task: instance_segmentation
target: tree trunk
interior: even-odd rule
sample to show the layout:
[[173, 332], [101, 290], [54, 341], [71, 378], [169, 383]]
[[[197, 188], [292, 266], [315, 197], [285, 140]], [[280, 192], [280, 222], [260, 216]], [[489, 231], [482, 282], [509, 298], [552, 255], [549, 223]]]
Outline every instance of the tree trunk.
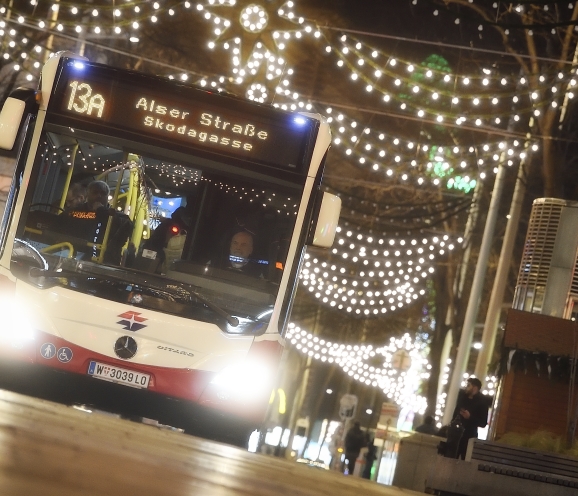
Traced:
[[446, 322], [449, 311], [453, 315], [453, 298], [455, 273], [453, 259], [451, 255], [446, 258], [447, 264], [435, 272], [434, 282], [435, 302], [435, 330], [430, 345], [429, 362], [431, 366], [427, 389], [427, 405], [426, 414], [435, 416], [438, 386], [441, 373], [445, 364], [441, 364], [441, 357], [447, 333], [451, 328]]

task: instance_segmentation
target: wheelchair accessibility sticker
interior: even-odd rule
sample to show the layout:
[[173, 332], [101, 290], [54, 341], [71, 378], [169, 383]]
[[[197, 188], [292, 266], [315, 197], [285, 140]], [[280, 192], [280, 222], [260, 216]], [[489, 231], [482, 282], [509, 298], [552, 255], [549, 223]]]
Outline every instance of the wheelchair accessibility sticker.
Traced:
[[52, 359], [56, 354], [56, 346], [51, 343], [44, 343], [40, 348], [40, 352], [42, 357], [46, 359]]
[[60, 362], [67, 363], [71, 361], [73, 357], [73, 353], [71, 349], [67, 347], [62, 347], [58, 350], [57, 355], [57, 357]]

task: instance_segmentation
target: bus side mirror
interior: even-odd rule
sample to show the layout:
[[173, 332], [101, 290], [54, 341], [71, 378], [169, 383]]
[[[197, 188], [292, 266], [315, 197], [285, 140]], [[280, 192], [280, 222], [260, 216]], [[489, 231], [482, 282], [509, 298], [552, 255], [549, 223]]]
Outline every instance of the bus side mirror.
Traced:
[[341, 197], [325, 192], [324, 191], [312, 239], [310, 244], [319, 247], [328, 248], [332, 246], [338, 224], [341, 208]]
[[20, 127], [26, 113], [31, 111], [31, 104], [36, 104], [35, 100], [36, 92], [35, 90], [23, 88], [18, 88], [12, 92], [5, 102], [0, 113], [0, 148], [6, 150], [12, 150], [16, 141]]

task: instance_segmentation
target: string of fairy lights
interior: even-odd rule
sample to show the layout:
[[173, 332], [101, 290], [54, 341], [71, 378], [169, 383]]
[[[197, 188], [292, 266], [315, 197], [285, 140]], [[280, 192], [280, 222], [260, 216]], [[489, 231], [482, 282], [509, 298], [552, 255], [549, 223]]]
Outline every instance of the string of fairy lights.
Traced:
[[[484, 26], [496, 24], [489, 19], [496, 18], [505, 10], [511, 18], [518, 17], [519, 20], [523, 20], [523, 16], [529, 12], [536, 13], [541, 8], [541, 13], [544, 17], [543, 22], [536, 22], [535, 18], [529, 20], [534, 22], [526, 23], [520, 22], [516, 25], [514, 22], [511, 26], [504, 26], [502, 32], [505, 37], [510, 37], [510, 27], [513, 29], [524, 30], [528, 37], [533, 37], [536, 29], [540, 32], [545, 32], [549, 26], [551, 35], [557, 35], [560, 31], [566, 32], [568, 26], [574, 26], [574, 31], [578, 31], [578, 26], [574, 25], [563, 12], [563, 8], [550, 5], [554, 2], [542, 2], [538, 3], [532, 2], [530, 5], [523, 3], [514, 4], [505, 6], [501, 3], [496, 1], [484, 3], [480, 1], [468, 0], [470, 4], [479, 3], [491, 13], [491, 16], [476, 20], [477, 29], [480, 34], [484, 31]], [[454, 17], [454, 25], [457, 27], [461, 25], [463, 20], [469, 20], [467, 17], [463, 19], [459, 14]], [[566, 4], [568, 13], [571, 14], [575, 7], [575, 3], [571, 1]], [[440, 15], [440, 9], [433, 7], [432, 13], [435, 18]], [[447, 5], [455, 4], [459, 6], [460, 2], [447, 1]], [[418, 0], [412, 0], [412, 5], [417, 5]]]
[[[524, 76], [515, 80], [495, 74], [489, 68], [484, 68], [481, 75], [459, 75], [449, 73], [449, 66], [442, 70], [432, 67], [434, 60], [439, 63], [439, 57], [428, 59], [422, 65], [397, 58], [393, 55], [375, 49], [354, 38], [344, 35], [340, 39], [342, 46], [336, 49], [327, 44], [326, 51], [337, 54], [337, 66], [349, 69], [351, 80], [365, 85], [364, 90], [369, 93], [375, 92], [380, 94], [384, 103], [396, 103], [401, 110], [411, 109], [420, 117], [431, 118], [440, 123], [451, 117], [459, 125], [469, 121], [478, 126], [485, 124], [502, 124], [511, 114], [516, 122], [524, 115], [540, 116], [542, 106], [559, 106], [565, 95], [573, 99], [576, 85], [576, 70], [558, 71], [553, 74], [541, 74], [538, 79], [542, 87], [541, 91], [528, 89], [528, 82]], [[507, 100], [508, 106], [499, 106], [501, 100]]]
[[403, 408], [406, 407], [415, 412], [424, 413], [427, 406], [426, 398], [416, 393], [421, 382], [429, 377], [428, 362], [425, 357], [426, 345], [423, 341], [413, 338], [407, 333], [398, 338], [392, 337], [387, 344], [377, 347], [370, 344], [353, 345], [336, 343], [316, 336], [290, 322], [285, 338], [300, 352], [322, 362], [338, 365], [348, 376], [365, 385], [381, 389], [386, 395]]
[[[293, 69], [286, 70], [287, 61], [282, 53], [291, 38], [300, 39], [303, 35], [304, 18], [296, 16], [293, 10], [294, 1], [274, 0], [266, 7], [256, 3], [246, 3], [233, 0], [218, 1], [210, 1], [196, 6], [198, 10], [204, 12], [203, 17], [214, 26], [214, 38], [208, 42], [208, 48], [215, 49], [218, 45], [230, 53], [236, 82], [241, 83], [248, 77], [256, 77], [263, 67], [265, 81], [276, 80], [286, 73], [290, 76]], [[229, 19], [238, 19], [238, 22], [233, 22]], [[283, 85], [287, 86], [288, 82], [283, 81]], [[262, 93], [257, 99], [263, 98]], [[316, 31], [316, 37], [321, 35]]]
[[[275, 92], [293, 99], [294, 103], [278, 105], [295, 110], [316, 110], [326, 114], [330, 122], [336, 119], [334, 146], [347, 157], [355, 158], [356, 165], [383, 173], [384, 180], [396, 180], [421, 186], [444, 186], [466, 192], [473, 190], [476, 181], [495, 171], [498, 165], [504, 162], [511, 166], [523, 153], [519, 140], [499, 142], [506, 154], [488, 151], [496, 145], [492, 143], [465, 147], [434, 147], [425, 143], [416, 143], [393, 136], [389, 137], [391, 143], [404, 141], [407, 146], [405, 153], [384, 146], [387, 134], [383, 132], [372, 133], [368, 126], [356, 133], [357, 122], [341, 113], [335, 116], [331, 108], [321, 109], [299, 99], [299, 95], [289, 89], [292, 67], [279, 73], [274, 64], [287, 66], [288, 62], [282, 58], [272, 59], [286, 48], [286, 44], [307, 35], [327, 41], [328, 37], [316, 24], [296, 15], [293, 2], [272, 2], [276, 5], [264, 7], [244, 2], [214, 0], [193, 5], [189, 2], [131, 2], [116, 9], [93, 7], [87, 20], [80, 26], [77, 19], [87, 8], [69, 3], [53, 4], [68, 14], [56, 27], [57, 31], [73, 30], [78, 35], [78, 29], [105, 31], [105, 25], [117, 31], [128, 28], [138, 30], [142, 22], [158, 23], [161, 15], [174, 16], [177, 8], [199, 13], [204, 20], [213, 24], [215, 38], [207, 43], [210, 49], [222, 48], [230, 52], [235, 83], [240, 84], [244, 75], [256, 75], [260, 68], [249, 58], [243, 58], [242, 44], [251, 45], [251, 38], [245, 43], [248, 34], [259, 34], [259, 40], [246, 50], [246, 57], [268, 61], [265, 81], [249, 83], [247, 97], [265, 101], [270, 92], [267, 81], [279, 79]], [[449, 91], [430, 91], [434, 80], [443, 75], [442, 81], [454, 89], [459, 79], [465, 88], [476, 85], [483, 89], [493, 87], [498, 77], [485, 68], [484, 77], [455, 75], [402, 60], [342, 35], [334, 44], [326, 46], [326, 51], [338, 54], [338, 63], [343, 62], [346, 55], [356, 54], [357, 60], [350, 75], [356, 79], [367, 76], [359, 68], [378, 64], [382, 67], [380, 75], [393, 73], [389, 68], [397, 68], [398, 72], [410, 75], [404, 79], [398, 74], [394, 81], [400, 81], [398, 93], [384, 93], [384, 99], [399, 96], [400, 105], [407, 105], [407, 101], [401, 101], [408, 88], [401, 88], [401, 81], [408, 81], [421, 71], [425, 79], [429, 78], [433, 81], [424, 83], [412, 82], [412, 92], [431, 92], [431, 101], [451, 96]], [[465, 93], [456, 91], [451, 98], [454, 106], [463, 98], [473, 101], [483, 99], [483, 94]], [[500, 83], [508, 92], [525, 81], [500, 77]], [[200, 80], [198, 84], [216, 86], [226, 84], [230, 78], [220, 77], [218, 81]], [[575, 85], [574, 77], [559, 74], [559, 78], [564, 84]], [[31, 19], [13, 12], [11, 18], [22, 24]], [[465, 148], [478, 155], [474, 160], [467, 160]], [[16, 36], [16, 29], [2, 30], [2, 35]], [[13, 48], [23, 45], [13, 39], [9, 43]], [[32, 52], [41, 52], [43, 47], [35, 46]], [[187, 73], [175, 76], [187, 81]], [[539, 101], [539, 95], [532, 95], [531, 101]], [[27, 52], [23, 50], [19, 57], [28, 58]], [[37, 70], [40, 66], [37, 59], [33, 65]], [[483, 148], [488, 154], [475, 153]], [[40, 21], [39, 27], [46, 27], [46, 22]], [[24, 70], [22, 64], [14, 64], [20, 70]], [[459, 115], [458, 120], [462, 123], [466, 118]], [[10, 58], [10, 52], [6, 51], [3, 56]], [[233, 22], [238, 13], [240, 22]], [[492, 115], [496, 116], [497, 109], [492, 109]], [[3, 21], [0, 27], [5, 28], [7, 23]], [[533, 143], [533, 151], [539, 145]]]
[[[214, 49], [218, 44], [232, 53], [233, 74], [254, 74], [258, 73], [257, 60], [267, 60], [267, 79], [276, 79], [285, 72], [276, 66], [286, 66], [287, 60], [273, 58], [286, 47], [286, 41], [292, 38], [297, 40], [308, 34], [318, 38], [322, 37], [328, 42], [325, 51], [338, 54], [338, 66], [345, 66], [346, 56], [356, 56], [356, 62], [350, 64], [351, 78], [363, 80], [369, 78], [360, 68], [371, 68], [374, 78], [391, 75], [397, 87], [408, 83], [412, 88], [399, 88], [395, 94], [383, 93], [386, 101], [400, 94], [429, 92], [429, 102], [444, 106], [444, 97], [449, 98], [454, 106], [461, 99], [469, 100], [473, 106], [478, 107], [487, 99], [495, 106], [499, 99], [509, 95], [516, 104], [524, 95], [517, 86], [525, 84], [525, 78], [514, 79], [491, 73], [490, 69], [484, 68], [482, 75], [457, 75], [400, 59], [375, 49], [353, 38], [343, 35], [340, 39], [341, 46], [330, 43], [322, 29], [293, 13], [294, 2], [273, 2], [279, 5], [275, 16], [257, 4], [247, 5], [243, 2], [217, 0], [193, 5], [189, 2], [132, 2], [113, 10], [109, 7], [92, 8], [90, 19], [82, 18], [83, 24], [78, 24], [78, 18], [86, 8], [66, 4], [69, 8], [68, 14], [74, 18], [56, 24], [56, 31], [64, 31], [66, 27], [74, 33], [92, 30], [99, 34], [108, 28], [120, 35], [123, 26], [138, 29], [139, 23], [147, 20], [153, 24], [159, 21], [158, 13], [174, 16], [176, 7], [198, 11], [204, 19], [214, 24], [215, 39], [208, 42], [208, 47]], [[250, 54], [256, 61], [242, 61], [240, 57], [243, 38], [247, 33], [268, 34], [273, 43], [265, 46], [262, 35], [256, 44], [250, 48]], [[569, 73], [559, 72], [553, 76], [542, 75], [539, 82], [553, 80], [552, 93], [559, 93], [563, 85], [575, 86], [574, 71]], [[210, 12], [218, 8], [228, 10], [231, 17], [242, 8], [240, 22], [234, 22], [223, 16]], [[278, 30], [267, 27], [276, 18], [285, 20], [288, 24]], [[436, 77], [440, 75], [447, 89], [432, 87]], [[529, 103], [542, 105], [538, 94], [529, 93]], [[28, 17], [13, 13], [19, 24], [26, 24]], [[418, 82], [415, 77], [419, 72], [432, 81]], [[262, 22], [252, 23], [245, 18], [256, 15]], [[474, 93], [466, 91], [478, 83], [479, 91]], [[465, 90], [449, 91], [457, 86], [459, 81]], [[47, 28], [46, 21], [37, 22], [39, 28]], [[501, 87], [494, 89], [492, 83], [499, 80]], [[58, 10], [65, 7], [63, 3], [53, 5]], [[365, 90], [371, 92], [375, 88], [369, 84]], [[0, 14], [7, 14], [7, 8], [2, 7]], [[492, 108], [491, 115], [495, 117], [498, 110]], [[555, 99], [548, 98], [549, 103], [556, 104]], [[503, 112], [509, 116], [511, 108]], [[244, 63], [246, 68], [238, 68]], [[392, 68], [399, 68], [395, 73]]]
[[[323, 363], [334, 364], [338, 366], [352, 379], [367, 386], [381, 389], [388, 397], [402, 408], [406, 408], [420, 414], [425, 412], [427, 405], [426, 398], [417, 393], [422, 382], [430, 377], [431, 365], [427, 359], [427, 345], [424, 340], [406, 333], [400, 337], [391, 337], [386, 345], [378, 346], [367, 344], [348, 344], [331, 341], [301, 328], [294, 323], [290, 323], [285, 336], [288, 341], [297, 351]], [[490, 375], [485, 377], [481, 393], [490, 397], [496, 395], [497, 376]], [[447, 394], [443, 393], [438, 396], [435, 412], [435, 417], [440, 428]], [[447, 386], [452, 360], [448, 358], [443, 368], [441, 380], [441, 386]], [[475, 375], [464, 372], [461, 387], [465, 387], [467, 379]]]
[[[248, 203], [259, 204], [262, 208], [275, 210], [279, 214], [293, 217], [297, 216], [298, 202], [296, 198], [260, 188], [240, 185], [234, 182], [230, 183], [211, 179], [202, 175], [201, 171], [182, 165], [149, 158], [143, 161], [144, 170], [149, 174], [154, 171], [155, 175], [168, 179], [172, 187], [177, 188], [186, 183], [197, 184], [201, 182], [207, 182], [213, 184], [222, 191], [233, 196], [238, 200]], [[123, 155], [122, 150], [113, 151], [110, 147], [102, 147], [94, 143], [79, 141], [80, 145], [77, 149], [74, 158], [78, 165], [96, 177], [122, 168], [126, 161], [121, 158]], [[61, 161], [62, 165], [72, 166], [72, 149], [68, 146], [59, 147], [45, 139], [40, 145], [43, 150], [41, 154], [41, 160], [46, 162]], [[151, 193], [171, 197], [175, 197], [175, 191], [166, 191], [154, 187], [155, 182], [150, 181]], [[110, 158], [112, 154], [120, 158]]]
[[[547, 104], [558, 105], [558, 99], [551, 96], [565, 95], [564, 90], [576, 86], [576, 69], [541, 75], [540, 82], [545, 84], [544, 92], [550, 92], [545, 99], [535, 92], [525, 93], [519, 89], [526, 84], [525, 79], [499, 75], [485, 67], [480, 75], [449, 74], [449, 68], [442, 70], [404, 60], [374, 48], [350, 36], [342, 35], [336, 43], [316, 23], [294, 13], [294, 2], [278, 0], [266, 6], [233, 0], [211, 0], [199, 3], [167, 1], [159, 2], [138, 1], [112, 6], [107, 4], [98, 6], [56, 2], [44, 13], [40, 12], [40, 2], [32, 0], [30, 4], [31, 12], [18, 12], [14, 8], [0, 7], [0, 14], [8, 15], [20, 24], [35, 24], [41, 29], [48, 29], [53, 23], [55, 31], [76, 34], [90, 32], [96, 35], [123, 35], [125, 30], [138, 31], [143, 22], [157, 23], [163, 16], [174, 17], [179, 9], [198, 12], [206, 21], [213, 24], [214, 38], [206, 44], [211, 50], [219, 46], [231, 53], [232, 72], [237, 76], [237, 83], [247, 75], [257, 75], [260, 65], [266, 66], [266, 79], [271, 80], [279, 78], [286, 73], [287, 61], [279, 55], [291, 40], [297, 40], [308, 35], [326, 41], [325, 51], [337, 54], [339, 67], [350, 67], [351, 79], [366, 82], [366, 91], [371, 92], [377, 89], [370, 81], [388, 76], [399, 89], [394, 92], [381, 92], [386, 101], [404, 95], [402, 104], [415, 106], [406, 95], [428, 93], [427, 103], [440, 107], [457, 104], [466, 99], [472, 107], [482, 108], [485, 101], [496, 106], [500, 99], [509, 96], [514, 104], [526, 99], [532, 109]], [[246, 48], [247, 58], [243, 58], [242, 47], [248, 35], [260, 34], [253, 45]], [[494, 107], [488, 114], [495, 118], [511, 114], [509, 106], [501, 116], [496, 116], [498, 110]], [[48, 19], [55, 13], [59, 14], [58, 21], [37, 20], [40, 15]], [[437, 77], [444, 84], [440, 89], [434, 84]], [[423, 112], [432, 112], [434, 108], [424, 108]], [[362, 68], [371, 71], [371, 78]], [[17, 33], [13, 29], [9, 31], [12, 36]], [[3, 20], [2, 31], [7, 27]], [[421, 80], [415, 77], [419, 74], [423, 76]]]
[[[423, 415], [427, 406], [426, 398], [417, 393], [422, 382], [430, 377], [431, 364], [427, 360], [427, 344], [418, 337], [413, 339], [408, 332], [400, 337], [391, 337], [388, 344], [379, 347], [368, 344], [354, 344], [338, 343], [313, 334], [301, 328], [294, 323], [290, 323], [285, 336], [288, 341], [297, 351], [323, 363], [338, 365], [350, 378], [366, 386], [379, 388], [392, 400], [402, 408], [406, 408]], [[497, 377], [489, 374], [483, 382], [482, 394], [492, 397], [496, 394]], [[435, 418], [440, 428], [447, 394], [443, 393], [438, 396], [435, 411]], [[441, 380], [441, 386], [447, 386], [452, 360], [448, 358], [443, 368]], [[467, 379], [475, 376], [465, 372], [460, 386], [465, 388]]]
[[[349, 230], [345, 230], [339, 226], [330, 261], [306, 254], [304, 264], [299, 276], [302, 284], [313, 296], [328, 306], [359, 316], [376, 316], [397, 310], [413, 303], [421, 296], [425, 295], [426, 281], [434, 271], [436, 257], [443, 256], [446, 251], [454, 250], [455, 246], [448, 235], [406, 239], [385, 238], [377, 238]], [[463, 242], [460, 237], [457, 242]]]
[[[419, 187], [428, 183], [434, 186], [439, 186], [443, 183], [446, 187], [468, 192], [474, 188], [478, 178], [484, 179], [488, 173], [494, 173], [499, 165], [511, 166], [526, 156], [524, 142], [517, 139], [510, 141], [503, 140], [484, 144], [479, 146], [438, 146], [406, 140], [402, 140], [387, 133], [360, 126], [356, 120], [348, 119], [342, 112], [334, 116], [331, 108], [326, 108], [325, 113], [334, 133], [333, 144], [335, 148], [345, 155], [354, 157], [360, 167], [367, 167], [374, 171], [383, 171], [388, 178], [398, 177], [402, 182], [408, 182], [411, 178]], [[538, 151], [538, 144], [534, 143], [530, 145], [532, 151]]]
[[[427, 344], [418, 337], [413, 339], [408, 332], [400, 337], [391, 337], [388, 343], [379, 347], [368, 344], [348, 344], [331, 341], [302, 329], [294, 323], [290, 323], [285, 336], [288, 341], [297, 351], [323, 363], [334, 364], [338, 366], [352, 379], [367, 386], [381, 389], [388, 397], [402, 408], [406, 408], [422, 415], [427, 407], [427, 399], [417, 393], [422, 382], [430, 377], [431, 364], [427, 360]], [[496, 395], [497, 376], [490, 375], [485, 377], [481, 393], [490, 397]], [[447, 394], [443, 393], [438, 396], [435, 411], [435, 418], [440, 428]], [[448, 385], [451, 359], [447, 359], [442, 372], [441, 386]], [[465, 372], [460, 386], [465, 388], [467, 379], [475, 376]]]

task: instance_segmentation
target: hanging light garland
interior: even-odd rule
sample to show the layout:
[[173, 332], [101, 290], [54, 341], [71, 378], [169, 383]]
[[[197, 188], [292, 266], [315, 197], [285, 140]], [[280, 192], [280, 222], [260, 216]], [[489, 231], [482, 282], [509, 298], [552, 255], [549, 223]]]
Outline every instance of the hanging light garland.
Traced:
[[[576, 86], [575, 70], [557, 71], [553, 74], [543, 74], [538, 78], [541, 84], [551, 89], [540, 92], [528, 89], [528, 83], [525, 77], [514, 79], [493, 74], [492, 70], [484, 69], [481, 75], [457, 75], [435, 69], [429, 64], [424, 65], [402, 60], [368, 46], [353, 38], [343, 35], [341, 48], [334, 49], [328, 44], [326, 51], [338, 54], [337, 66], [349, 68], [351, 80], [364, 83], [366, 93], [381, 93], [383, 102], [397, 102], [401, 110], [412, 110], [421, 118], [429, 118], [441, 123], [449, 118], [454, 119], [457, 113], [456, 125], [469, 121], [477, 126], [506, 124], [509, 116], [514, 112], [514, 118], [539, 114], [541, 108], [559, 101], [567, 92], [569, 97], [573, 97], [572, 89]], [[500, 101], [507, 101], [509, 105], [500, 107]]]
[[[385, 173], [386, 178], [396, 179], [406, 183], [410, 181], [419, 186], [426, 185], [439, 186], [443, 184], [449, 189], [457, 189], [467, 193], [473, 189], [478, 178], [483, 179], [490, 173], [495, 173], [499, 165], [511, 166], [526, 156], [523, 141], [519, 140], [492, 142], [477, 146], [433, 146], [424, 142], [418, 143], [392, 136], [385, 132], [375, 131], [368, 127], [360, 126], [357, 121], [348, 119], [342, 112], [334, 116], [331, 108], [327, 108], [325, 112], [334, 132], [333, 144], [343, 155], [355, 157], [357, 166], [369, 168], [373, 171]], [[538, 150], [538, 143], [531, 143], [532, 152]]]
[[[243, 83], [247, 78], [254, 79], [260, 71], [264, 73], [265, 80], [253, 84], [252, 96], [260, 101], [267, 100], [268, 81], [279, 79], [287, 70], [287, 63], [282, 54], [289, 40], [302, 37], [304, 18], [296, 16], [293, 10], [294, 2], [285, 0], [275, 0], [264, 5], [255, 3], [234, 0], [210, 1], [197, 4], [196, 8], [213, 27], [214, 38], [207, 43], [211, 50], [220, 47], [230, 52], [232, 69], [237, 84]], [[261, 96], [256, 96], [255, 90], [261, 91]]]
[[[358, 144], [356, 147], [357, 141], [346, 143], [348, 137], [337, 136], [335, 144], [345, 143], [351, 146], [344, 146], [344, 153], [354, 153], [361, 155], [357, 157], [361, 165], [368, 163], [375, 170], [379, 169], [387, 171], [390, 176], [392, 171], [388, 164], [382, 164], [375, 159], [378, 157], [366, 156], [366, 154]], [[310, 23], [306, 23], [302, 18], [297, 18], [292, 11], [293, 6], [293, 2], [287, 2], [277, 9], [276, 16], [283, 18], [288, 22], [292, 22], [291, 26], [301, 27], [305, 24], [304, 28], [294, 33], [313, 33], [316, 37], [320, 36], [321, 30]], [[218, 18], [225, 27], [225, 19], [209, 12], [212, 7], [214, 9], [218, 7], [222, 10], [226, 8], [227, 4], [231, 7], [231, 2], [218, 2], [215, 0], [201, 4], [197, 4], [195, 8], [200, 12], [203, 13], [208, 20], [216, 21]], [[246, 93], [246, 97], [260, 101], [265, 101], [268, 94], [269, 95], [267, 87], [263, 84], [259, 82], [252, 82], [248, 88]], [[276, 88], [276, 92], [281, 95], [287, 96], [295, 100], [299, 100], [299, 95], [289, 88], [289, 80], [285, 77]], [[174, 14], [175, 3], [162, 3], [156, 2], [152, 4], [153, 12], [165, 12]], [[302, 108], [309, 110], [311, 109], [311, 103], [297, 101], [289, 106], [295, 110]], [[216, 34], [218, 32], [220, 37], [225, 37], [225, 33], [234, 28], [237, 24], [242, 25], [241, 18], [238, 22], [232, 23], [228, 20], [228, 29], [219, 31], [217, 28]], [[209, 81], [202, 79], [199, 84], [204, 85], [209, 84], [213, 87], [218, 86], [215, 81]], [[142, 4], [148, 5], [148, 2], [135, 2], [135, 9], [141, 9]], [[392, 160], [400, 160], [403, 158], [398, 154], [391, 154]], [[465, 80], [471, 79], [475, 80], [474, 76], [458, 76]], [[225, 84], [226, 78], [221, 77], [218, 84]], [[183, 6], [187, 9], [191, 9], [191, 4], [187, 2]], [[99, 14], [92, 15], [93, 18], [101, 18], [106, 17]], [[393, 63], [396, 59], [389, 55], [389, 64]], [[416, 159], [414, 158], [408, 162], [416, 166]], [[80, 11], [78, 7], [73, 7], [70, 12], [76, 10], [77, 14]], [[26, 18], [22, 16], [17, 16], [20, 21], [24, 22]], [[572, 78], [568, 84], [575, 85], [576, 81]], [[406, 62], [407, 67], [414, 67], [412, 63]], [[292, 73], [293, 69], [289, 66], [287, 73]], [[348, 138], [356, 138], [357, 136], [352, 133]], [[370, 143], [366, 143], [363, 149], [367, 150], [367, 145], [373, 145]], [[374, 49], [370, 51], [374, 55], [378, 52]], [[273, 17], [266, 12], [266, 18]], [[354, 46], [361, 46], [358, 40]], [[385, 133], [379, 133], [375, 136], [383, 136]], [[246, 2], [239, 2], [239, 5], [245, 5]], [[30, 74], [28, 79], [32, 79], [34, 75]], [[187, 76], [184, 74], [179, 77], [182, 79]], [[416, 150], [422, 149], [416, 144]], [[375, 149], [380, 149], [376, 142]], [[118, 15], [114, 15], [113, 20], [117, 17], [121, 17]], [[460, 162], [463, 168], [463, 158]], [[37, 50], [41, 50], [41, 47], [36, 47]], [[407, 144], [412, 147], [411, 141]], [[272, 31], [272, 33], [280, 33], [277, 31]], [[481, 81], [489, 80], [487, 77]], [[345, 128], [340, 125], [338, 129]], [[282, 109], [286, 104], [281, 104]], [[263, 32], [266, 26], [263, 24]], [[237, 35], [234, 39], [240, 39]], [[382, 147], [379, 152], [384, 151]], [[295, 36], [296, 39], [302, 36]], [[453, 152], [457, 155], [460, 152]], [[276, 39], [273, 35], [271, 39]], [[331, 120], [333, 116], [328, 116]], [[40, 66], [38, 63], [36, 69]], [[423, 184], [424, 178], [421, 178]], [[245, 11], [248, 6], [244, 7]], [[4, 26], [7, 23], [3, 22]], [[328, 108], [328, 113], [331, 111]], [[251, 30], [249, 25], [249, 32]], [[396, 65], [401, 65], [401, 61], [400, 63]], [[215, 43], [214, 41], [209, 43]], [[450, 148], [456, 148], [455, 146]], [[281, 4], [281, 2], [276, 3]]]
[[[547, 15], [551, 7], [547, 1], [542, 4], [542, 12], [545, 16], [543, 22], [536, 22], [535, 18], [533, 19], [534, 23], [530, 25], [524, 21], [523, 17], [528, 11], [526, 6], [521, 3], [516, 5], [512, 8], [511, 6], [506, 7], [506, 12], [513, 17], [519, 17], [519, 21], [518, 25], [513, 23], [507, 22], [501, 31], [502, 36], [508, 37], [510, 34], [510, 27], [514, 30], [522, 30], [531, 38], [534, 34], [534, 30], [544, 31], [549, 28], [552, 35], [556, 35], [561, 31], [566, 31], [568, 25], [573, 25], [572, 19], [568, 16], [564, 16], [562, 9], [557, 6], [552, 9], [553, 14]], [[484, 32], [484, 25], [500, 26], [500, 23], [490, 21], [483, 18], [481, 20], [476, 18], [477, 29], [479, 33]], [[491, 4], [491, 8], [497, 11], [489, 17], [499, 18], [502, 4], [496, 1]], [[574, 8], [574, 3], [570, 1], [567, 5], [567, 12], [571, 14]], [[454, 25], [459, 27], [463, 19], [458, 16], [454, 18]], [[536, 3], [532, 3], [531, 8], [534, 13], [541, 6]], [[432, 13], [434, 17], [439, 16], [439, 9], [434, 9]], [[482, 3], [481, 8], [489, 8], [489, 1], [486, 5]], [[455, 3], [459, 6], [459, 2], [446, 2], [446, 6]], [[417, 5], [418, 0], [412, 0], [412, 5]], [[578, 26], [574, 25], [574, 31], [578, 31]], [[469, 0], [469, 3], [474, 3], [474, 0]]]
[[124, 4], [98, 5], [82, 3], [53, 3], [31, 0], [27, 7], [19, 9], [18, 6], [0, 7], [0, 15], [10, 14], [19, 24], [36, 26], [43, 30], [53, 23], [55, 31], [65, 34], [77, 35], [84, 33], [100, 36], [136, 35], [143, 22], [157, 23], [163, 15], [170, 17], [176, 16], [178, 8], [191, 9], [192, 3], [188, 1], [183, 2], [174, 0], [160, 0], [152, 2], [148, 0], [134, 0]]
[[425, 357], [426, 351], [426, 344], [418, 339], [414, 339], [407, 333], [400, 338], [391, 338], [388, 344], [378, 347], [371, 345], [352, 345], [340, 344], [315, 336], [292, 323], [290, 323], [285, 337], [298, 351], [322, 362], [339, 365], [345, 373], [355, 380], [368, 386], [379, 388], [398, 405], [409, 408], [413, 411], [423, 414], [427, 406], [426, 398], [417, 393], [423, 380], [430, 378], [427, 370], [428, 362]]
[[[324, 363], [335, 364], [356, 381], [371, 387], [378, 387], [390, 398], [403, 408], [408, 408], [423, 415], [427, 406], [426, 398], [416, 394], [424, 380], [429, 379], [432, 366], [428, 361], [426, 344], [418, 338], [414, 339], [407, 333], [400, 338], [391, 337], [387, 345], [379, 347], [361, 344], [355, 345], [333, 342], [314, 335], [290, 322], [285, 337], [296, 350]], [[485, 377], [484, 386], [481, 393], [490, 396], [496, 395], [497, 377], [490, 375]], [[443, 415], [447, 393], [443, 392], [437, 399], [435, 418], [439, 421]], [[442, 375], [441, 385], [447, 387], [452, 359], [447, 359]], [[466, 387], [468, 378], [475, 375], [465, 372], [460, 387]]]
[[[340, 226], [337, 230], [338, 234], [331, 253], [331, 260], [325, 260], [307, 253], [299, 277], [304, 288], [323, 303], [331, 307], [354, 315], [366, 317], [383, 315], [389, 311], [395, 311], [415, 302], [419, 297], [424, 295], [427, 280], [433, 273], [436, 256], [443, 256], [446, 250], [450, 251], [455, 248], [448, 235], [406, 239], [384, 239], [345, 230]], [[463, 242], [460, 237], [457, 242]]]
[[[544, 105], [558, 105], [561, 98], [574, 96], [576, 68], [540, 76], [540, 82], [551, 87], [540, 92], [519, 92], [519, 86], [526, 87], [525, 78], [504, 77], [487, 68], [479, 75], [452, 74], [404, 60], [370, 46], [353, 37], [344, 35], [332, 43], [328, 31], [294, 13], [294, 2], [278, 0], [266, 6], [247, 1], [225, 0], [211, 0], [201, 3], [170, 1], [134, 1], [126, 4], [93, 6], [66, 4], [54, 4], [41, 11], [37, 1], [30, 2], [30, 11], [4, 7], [0, 8], [0, 15], [10, 14], [19, 24], [36, 26], [41, 29], [48, 29], [48, 22], [37, 17], [49, 18], [52, 11], [60, 14], [54, 28], [58, 32], [79, 35], [84, 32], [105, 36], [125, 34], [123, 29], [130, 29], [136, 33], [143, 22], [158, 23], [162, 16], [174, 17], [179, 9], [199, 12], [207, 22], [212, 22], [215, 38], [209, 42], [209, 48], [223, 47], [231, 52], [233, 69], [238, 82], [259, 72], [261, 65], [265, 67], [266, 81], [252, 81], [246, 92], [247, 97], [264, 101], [271, 96], [267, 81], [280, 78], [282, 74], [291, 75], [293, 70], [280, 54], [290, 40], [298, 40], [307, 34], [326, 41], [326, 52], [337, 53], [341, 67], [347, 64], [350, 69], [352, 79], [366, 81], [366, 92], [379, 91], [386, 102], [395, 97], [404, 110], [409, 106], [421, 117], [434, 117], [440, 122], [447, 118], [455, 118], [459, 125], [468, 119], [478, 126], [482, 124], [480, 120], [491, 117], [503, 124], [504, 117], [511, 114], [510, 106], [500, 115], [497, 106], [500, 99], [511, 98], [513, 106], [525, 98], [529, 104], [519, 113], [533, 111], [535, 116]], [[399, 95], [429, 94], [428, 102], [435, 105], [420, 108], [410, 99]], [[377, 90], [374, 83], [382, 77], [394, 78], [393, 92]], [[444, 112], [446, 97], [453, 107], [467, 100], [469, 117], [460, 114], [459, 109]], [[285, 78], [274, 91], [289, 96], [289, 81]], [[489, 110], [483, 114], [479, 110], [485, 101], [489, 102]], [[414, 76], [418, 73], [423, 74], [423, 81], [418, 81]], [[431, 86], [438, 78], [443, 85]], [[477, 87], [479, 91], [471, 92], [471, 87]], [[0, 28], [6, 29], [4, 20]], [[130, 39], [138, 41], [138, 35]], [[459, 91], [446, 89], [456, 87]], [[243, 50], [250, 55], [244, 57]], [[290, 95], [296, 100], [300, 96]]]

